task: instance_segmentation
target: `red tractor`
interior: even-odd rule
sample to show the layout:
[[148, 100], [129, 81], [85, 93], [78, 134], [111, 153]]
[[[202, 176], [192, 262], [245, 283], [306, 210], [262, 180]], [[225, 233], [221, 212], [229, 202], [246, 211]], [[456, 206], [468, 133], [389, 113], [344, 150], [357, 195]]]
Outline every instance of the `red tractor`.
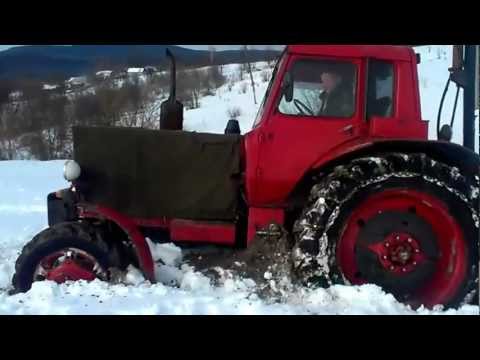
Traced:
[[115, 269], [125, 269], [130, 263], [138, 266], [146, 278], [155, 283], [154, 264], [146, 238], [155, 238], [180, 244], [206, 244], [235, 248], [247, 248], [255, 242], [276, 239], [286, 235], [293, 239], [291, 254], [293, 273], [305, 286], [327, 286], [333, 284], [377, 284], [401, 301], [411, 304], [458, 306], [478, 297], [480, 158], [473, 151], [445, 140], [428, 141], [428, 122], [422, 119], [417, 69], [419, 58], [410, 46], [323, 45], [287, 46], [278, 62], [252, 130], [242, 137], [235, 122], [231, 120], [224, 135], [204, 134], [181, 131], [183, 106], [175, 99], [175, 76], [172, 77], [172, 95], [162, 108], [162, 119], [167, 129], [156, 130], [89, 127], [74, 128], [74, 159], [65, 164], [65, 178], [71, 182], [71, 187], [48, 195], [49, 227], [27, 244], [17, 261], [13, 284], [17, 292], [28, 291], [34, 281], [110, 280]]

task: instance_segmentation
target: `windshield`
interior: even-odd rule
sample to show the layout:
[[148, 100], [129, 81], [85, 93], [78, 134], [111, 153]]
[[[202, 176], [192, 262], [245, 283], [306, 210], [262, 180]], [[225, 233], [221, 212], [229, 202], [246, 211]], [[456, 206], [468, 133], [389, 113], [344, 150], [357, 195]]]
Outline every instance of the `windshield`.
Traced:
[[293, 97], [290, 99], [283, 95], [278, 108], [280, 113], [287, 115], [318, 117], [332, 117], [349, 118], [355, 113], [355, 96], [357, 84], [356, 73], [356, 67], [353, 63], [327, 60], [306, 60], [302, 59], [295, 62], [289, 73], [291, 74], [293, 81]]
[[[321, 84], [318, 82], [309, 82], [297, 81], [294, 83], [293, 100], [300, 101], [304, 104], [316, 114], [320, 112], [322, 102], [321, 101], [321, 95], [323, 91]], [[282, 114], [291, 115], [302, 115], [301, 109], [296, 108], [295, 101], [287, 102], [284, 96], [279, 105], [279, 110]]]
[[264, 97], [261, 104], [255, 120], [253, 125], [253, 129], [257, 127], [261, 121], [263, 115], [266, 102], [269, 96], [274, 82], [279, 69], [285, 58], [286, 51], [284, 51], [278, 60], [273, 71], [272, 76]]

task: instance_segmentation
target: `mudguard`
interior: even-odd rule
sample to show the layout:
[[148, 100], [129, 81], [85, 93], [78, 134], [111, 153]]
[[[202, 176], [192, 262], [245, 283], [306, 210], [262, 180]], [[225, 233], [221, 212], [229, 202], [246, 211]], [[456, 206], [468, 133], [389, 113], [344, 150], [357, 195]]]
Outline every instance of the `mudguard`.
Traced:
[[84, 204], [78, 204], [79, 214], [80, 218], [108, 220], [116, 224], [128, 237], [132, 243], [137, 257], [140, 268], [145, 278], [153, 283], [156, 283], [154, 268], [154, 261], [148, 244], [145, 238], [136, 225], [130, 218], [110, 208], [99, 206]]
[[336, 166], [350, 161], [356, 158], [367, 156], [372, 156], [388, 152], [417, 153], [424, 153], [433, 159], [459, 168], [465, 174], [471, 176], [480, 176], [480, 156], [474, 152], [460, 145], [453, 143], [441, 141], [397, 140], [380, 139], [373, 141], [361, 143], [357, 143], [350, 147], [342, 147], [323, 156], [316, 161], [297, 184], [288, 198], [288, 203], [293, 204], [304, 204], [304, 196], [307, 196], [313, 184], [315, 175], [327, 172], [331, 170]]
[[342, 148], [341, 151], [331, 153], [320, 159], [312, 166], [312, 170], [314, 171], [335, 166], [340, 163], [359, 157], [389, 152], [420, 153], [424, 153], [434, 159], [459, 168], [465, 173], [473, 176], [480, 175], [480, 156], [474, 152], [460, 145], [453, 143], [441, 141], [396, 140], [377, 140], [373, 142], [368, 142], [358, 145], [353, 148]]

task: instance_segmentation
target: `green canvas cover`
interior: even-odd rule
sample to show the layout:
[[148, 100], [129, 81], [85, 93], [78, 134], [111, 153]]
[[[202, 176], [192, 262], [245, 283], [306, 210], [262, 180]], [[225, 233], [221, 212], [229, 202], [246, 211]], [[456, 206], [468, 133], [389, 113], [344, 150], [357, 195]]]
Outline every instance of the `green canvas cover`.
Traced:
[[86, 198], [88, 202], [110, 207], [129, 216], [148, 219], [161, 217], [204, 220], [230, 220], [235, 218], [239, 189], [240, 159], [241, 136], [221, 135], [175, 131], [138, 129], [134, 128], [76, 127], [73, 130], [74, 146], [74, 159], [80, 164], [82, 171], [81, 181], [87, 185]]

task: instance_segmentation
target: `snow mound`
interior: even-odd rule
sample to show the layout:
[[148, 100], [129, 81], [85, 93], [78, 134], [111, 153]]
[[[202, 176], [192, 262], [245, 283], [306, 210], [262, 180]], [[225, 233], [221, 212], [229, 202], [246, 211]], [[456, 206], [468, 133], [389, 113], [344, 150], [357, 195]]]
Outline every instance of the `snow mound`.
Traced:
[[244, 280], [230, 280], [219, 286], [213, 286], [209, 279], [200, 274], [190, 270], [185, 273], [180, 286], [174, 287], [158, 284], [153, 285], [147, 282], [140, 282], [133, 285], [112, 285], [96, 280], [90, 283], [80, 282], [59, 285], [51, 282], [35, 283], [29, 293], [7, 296], [5, 292], [0, 293], [0, 314], [81, 315], [161, 315], [165, 314], [184, 315], [317, 315], [377, 315], [381, 314], [410, 315], [439, 315], [443, 314], [478, 315], [478, 306], [465, 306], [458, 310], [443, 311], [439, 308], [434, 310], [420, 309], [415, 311], [395, 301], [393, 296], [386, 294], [378, 287], [371, 285], [359, 287], [334, 286], [328, 289], [321, 289], [293, 294], [283, 303], [267, 303], [259, 299], [254, 292], [254, 283]]

